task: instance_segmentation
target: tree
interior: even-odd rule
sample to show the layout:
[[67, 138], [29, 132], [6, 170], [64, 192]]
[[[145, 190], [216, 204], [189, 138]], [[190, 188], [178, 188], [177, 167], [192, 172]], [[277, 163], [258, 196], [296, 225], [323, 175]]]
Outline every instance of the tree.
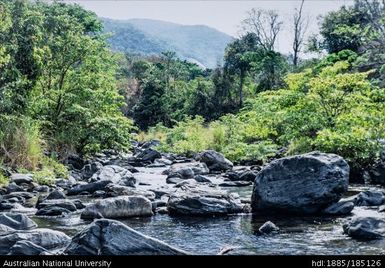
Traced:
[[248, 12], [248, 18], [242, 21], [242, 26], [243, 30], [247, 33], [252, 33], [255, 35], [258, 46], [262, 47], [265, 50], [270, 51], [274, 50], [277, 37], [281, 29], [283, 22], [279, 19], [279, 15], [274, 11], [271, 10], [267, 11], [253, 8], [252, 10]]
[[239, 101], [239, 107], [243, 107], [243, 92], [244, 80], [247, 74], [251, 67], [251, 63], [253, 59], [250, 55], [257, 52], [260, 48], [260, 41], [258, 36], [254, 33], [247, 33], [247, 34], [231, 43], [227, 47], [225, 51], [225, 65], [224, 67], [227, 72], [231, 74], [236, 74], [239, 78], [239, 87], [238, 91]]
[[301, 51], [304, 39], [304, 37], [306, 33], [308, 25], [308, 21], [307, 19], [303, 17], [303, 8], [305, 0], [302, 0], [300, 7], [300, 8], [295, 10], [295, 13], [293, 17], [293, 24], [294, 38], [292, 48], [293, 46], [293, 64], [296, 68], [298, 66], [299, 54]]

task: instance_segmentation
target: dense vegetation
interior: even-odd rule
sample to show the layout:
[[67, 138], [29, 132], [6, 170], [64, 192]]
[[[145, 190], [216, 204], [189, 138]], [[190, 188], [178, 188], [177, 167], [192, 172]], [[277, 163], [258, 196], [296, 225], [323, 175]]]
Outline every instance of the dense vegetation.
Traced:
[[125, 149], [129, 146], [130, 134], [133, 122], [122, 115], [120, 108], [124, 105], [124, 98], [119, 94], [116, 79], [117, 57], [111, 53], [102, 34], [102, 24], [94, 14], [83, 9], [76, 5], [68, 5], [56, 2], [49, 4], [42, 2], [16, 1], [0, 0], [0, 161], [13, 168], [41, 171], [45, 174], [59, 171], [55, 161], [63, 159], [71, 153], [92, 153], [106, 148]]
[[[129, 53], [119, 54], [110, 50], [102, 24], [95, 14], [73, 4], [0, 0], [0, 160], [2, 164], [21, 171], [34, 171], [41, 182], [48, 183], [54, 176], [66, 176], [66, 169], [59, 163], [72, 153], [87, 155], [106, 149], [129, 150], [133, 132], [140, 128], [138, 139], [156, 138], [162, 141], [159, 149], [189, 155], [206, 149], [216, 149], [235, 162], [263, 162], [272, 157], [318, 150], [340, 154], [348, 160], [353, 168], [362, 169], [373, 163], [380, 153], [385, 133], [385, 92], [384, 85], [385, 43], [384, 6], [376, 1], [372, 2], [357, 0], [355, 4], [330, 13], [322, 18], [320, 36], [310, 38], [307, 49], [327, 54], [322, 58], [302, 61], [299, 57], [302, 49], [305, 25], [301, 12], [294, 15], [293, 55], [285, 56], [275, 50], [275, 43], [282, 24], [274, 11], [252, 10], [243, 22], [244, 34], [229, 44], [224, 51], [223, 65], [213, 69], [204, 69], [193, 63], [179, 58], [175, 52], [158, 50], [159, 54], [151, 56]], [[0, 184], [6, 179], [0, 171]]]

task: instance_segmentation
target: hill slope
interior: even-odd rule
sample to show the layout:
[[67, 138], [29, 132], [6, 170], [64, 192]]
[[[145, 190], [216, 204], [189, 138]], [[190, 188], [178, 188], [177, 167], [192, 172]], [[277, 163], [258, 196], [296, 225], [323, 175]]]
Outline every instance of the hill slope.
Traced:
[[113, 50], [144, 54], [145, 55], [157, 54], [168, 50], [175, 51], [179, 57], [199, 64], [209, 68], [212, 68], [222, 61], [225, 47], [232, 39], [232, 37], [215, 29], [202, 25], [183, 25], [161, 21], [145, 19], [135, 19], [122, 21], [118, 20], [103, 19], [105, 31], [113, 35], [108, 39]]

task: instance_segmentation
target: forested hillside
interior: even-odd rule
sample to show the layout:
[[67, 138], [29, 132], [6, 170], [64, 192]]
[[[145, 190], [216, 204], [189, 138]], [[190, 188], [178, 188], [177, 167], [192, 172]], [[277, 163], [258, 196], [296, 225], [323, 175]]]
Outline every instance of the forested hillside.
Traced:
[[166, 51], [170, 50], [176, 52], [176, 55], [182, 59], [186, 59], [207, 68], [213, 68], [222, 63], [224, 51], [227, 44], [231, 42], [232, 37], [212, 28], [202, 25], [182, 25], [163, 21], [144, 19], [134, 19], [123, 21], [107, 19], [103, 19], [105, 31], [113, 35], [108, 40], [114, 50], [145, 55], [159, 55], [161, 51]]

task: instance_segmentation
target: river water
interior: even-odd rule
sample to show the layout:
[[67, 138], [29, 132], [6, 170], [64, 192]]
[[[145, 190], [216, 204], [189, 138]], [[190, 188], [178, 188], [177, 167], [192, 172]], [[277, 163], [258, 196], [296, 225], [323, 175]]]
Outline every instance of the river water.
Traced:
[[[369, 241], [355, 241], [342, 233], [342, 224], [350, 217], [356, 215], [368, 216], [379, 214], [374, 208], [362, 207], [356, 207], [351, 215], [346, 217], [315, 217], [270, 216], [255, 215], [249, 214], [233, 215], [222, 217], [174, 217], [158, 214], [148, 218], [133, 218], [120, 220], [124, 223], [138, 231], [197, 255], [216, 254], [224, 247], [234, 247], [233, 254], [252, 254], [267, 255], [272, 254], [277, 255], [282, 254], [286, 255], [307, 254], [385, 254], [385, 240]], [[72, 236], [85, 227], [89, 222], [80, 219], [80, 213], [75, 213], [62, 217], [43, 217], [31, 216], [40, 227], [45, 227], [62, 231]], [[162, 168], [147, 169], [143, 168], [135, 175], [138, 181], [149, 185], [143, 186], [143, 188], [160, 187], [170, 187], [165, 184], [165, 176], [161, 175]], [[264, 236], [257, 235], [256, 232], [261, 225], [268, 220], [274, 222], [281, 230], [279, 234]], [[243, 197], [251, 197], [251, 187], [242, 187], [240, 188], [225, 188], [236, 193]], [[378, 187], [366, 187], [354, 185], [350, 187], [348, 196], [364, 190], [371, 189], [378, 189]], [[83, 198], [84, 203], [89, 203], [93, 199]]]

